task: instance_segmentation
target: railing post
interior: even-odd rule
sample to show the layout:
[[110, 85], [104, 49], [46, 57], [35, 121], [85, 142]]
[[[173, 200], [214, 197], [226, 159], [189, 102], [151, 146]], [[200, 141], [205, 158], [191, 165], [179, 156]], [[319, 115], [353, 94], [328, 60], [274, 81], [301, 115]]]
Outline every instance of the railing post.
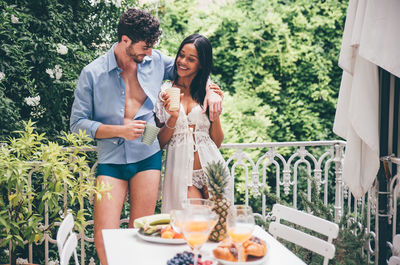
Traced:
[[344, 146], [343, 146], [339, 144], [335, 144], [335, 156], [334, 160], [335, 166], [335, 207], [334, 205], [335, 212], [334, 214], [335, 222], [339, 222], [343, 214], [343, 206], [344, 202], [343, 193], [343, 182], [342, 178], [343, 164], [343, 158], [342, 160]]

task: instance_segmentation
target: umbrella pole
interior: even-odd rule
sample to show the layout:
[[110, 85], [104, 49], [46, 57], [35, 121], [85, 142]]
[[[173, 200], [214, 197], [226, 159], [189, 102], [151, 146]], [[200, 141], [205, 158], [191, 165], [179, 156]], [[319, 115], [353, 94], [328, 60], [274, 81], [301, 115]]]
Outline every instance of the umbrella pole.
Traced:
[[[386, 243], [389, 238], [389, 234], [390, 230], [388, 224], [388, 181], [385, 174], [384, 165], [382, 160], [380, 160], [380, 167], [378, 173], [378, 240], [379, 244], [378, 249], [378, 265], [386, 265], [387, 255], [387, 247]], [[390, 74], [386, 71], [380, 68], [379, 70], [380, 90], [380, 153], [380, 157], [388, 156], [389, 124], [390, 91]]]

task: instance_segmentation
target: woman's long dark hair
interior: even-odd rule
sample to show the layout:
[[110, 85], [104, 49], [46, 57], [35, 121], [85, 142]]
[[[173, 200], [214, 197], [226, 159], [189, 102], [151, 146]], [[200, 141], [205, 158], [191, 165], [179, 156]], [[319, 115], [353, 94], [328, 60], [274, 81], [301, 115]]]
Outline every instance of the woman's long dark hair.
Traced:
[[[198, 71], [196, 75], [192, 81], [190, 85], [190, 93], [192, 97], [196, 102], [202, 106], [206, 93], [206, 86], [212, 67], [212, 47], [210, 42], [207, 38], [202, 35], [198, 34], [192, 34], [184, 39], [181, 44], [179, 48], [175, 60], [174, 69], [177, 74], [177, 64], [176, 66], [177, 59], [182, 49], [185, 44], [193, 44], [196, 48], [198, 55], [200, 66]], [[179, 77], [177, 75], [176, 80], [177, 81]]]

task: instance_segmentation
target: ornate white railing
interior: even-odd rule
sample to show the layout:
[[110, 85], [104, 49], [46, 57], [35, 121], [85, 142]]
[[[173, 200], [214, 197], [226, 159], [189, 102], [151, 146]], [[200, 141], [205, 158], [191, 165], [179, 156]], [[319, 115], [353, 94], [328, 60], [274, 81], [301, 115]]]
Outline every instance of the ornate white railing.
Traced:
[[[294, 207], [300, 207], [298, 199], [298, 192], [304, 191], [308, 199], [312, 198], [312, 193], [316, 192], [325, 203], [333, 205], [335, 220], [339, 221], [343, 214], [351, 214], [356, 221], [363, 212], [367, 202], [368, 218], [368, 233], [375, 234], [371, 229], [371, 218], [376, 214], [376, 193], [374, 187], [369, 191], [368, 195], [359, 200], [355, 200], [350, 194], [342, 181], [342, 172], [345, 141], [336, 141], [294, 142], [268, 143], [234, 144], [223, 144], [221, 148], [235, 182], [236, 194], [244, 195], [243, 198], [234, 198], [247, 204], [256, 202], [261, 204], [261, 209], [256, 209], [256, 215], [265, 221], [268, 217], [268, 212], [272, 205], [267, 205], [267, 196], [264, 191], [268, 189], [278, 197], [285, 200]], [[82, 233], [78, 237], [80, 241], [80, 250], [81, 264], [95, 264], [93, 257], [87, 257], [86, 248], [87, 243], [93, 243], [94, 239]], [[49, 265], [49, 258], [55, 261], [58, 257], [49, 257], [49, 246], [56, 244], [55, 234], [46, 233], [40, 245], [44, 245], [45, 259], [45, 264]], [[49, 225], [49, 217], [45, 215], [42, 229], [45, 230]], [[32, 262], [34, 254], [30, 245], [29, 250], [29, 261]], [[317, 182], [317, 190], [313, 190], [312, 179]], [[369, 246], [369, 254], [375, 254], [373, 248]], [[400, 189], [397, 185], [394, 189], [397, 194]], [[88, 222], [88, 226], [93, 226], [93, 220]], [[121, 223], [126, 223], [128, 219], [121, 219]], [[95, 152], [95, 148], [86, 150], [90, 152]], [[398, 208], [394, 207], [392, 211], [396, 212]], [[268, 183], [275, 183], [271, 188]], [[91, 170], [95, 171], [96, 163]], [[55, 223], [56, 227], [60, 223]]]

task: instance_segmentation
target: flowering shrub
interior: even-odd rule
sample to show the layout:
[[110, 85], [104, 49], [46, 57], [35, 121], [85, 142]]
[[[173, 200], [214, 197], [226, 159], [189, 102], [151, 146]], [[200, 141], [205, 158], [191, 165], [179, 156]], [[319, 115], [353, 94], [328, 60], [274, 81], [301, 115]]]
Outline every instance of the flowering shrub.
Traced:
[[0, 37], [2, 41], [0, 48], [0, 110], [2, 114], [0, 118], [0, 140], [5, 140], [12, 131], [23, 128], [22, 120], [32, 119], [40, 132], [45, 132], [50, 139], [55, 139], [61, 131], [69, 131], [69, 117], [73, 98], [73, 94], [79, 74], [83, 67], [110, 47], [112, 43], [116, 41], [116, 26], [123, 7], [134, 5], [136, 1], [106, 0], [56, 0], [52, 1], [42, 0], [34, 1], [0, 0]]

